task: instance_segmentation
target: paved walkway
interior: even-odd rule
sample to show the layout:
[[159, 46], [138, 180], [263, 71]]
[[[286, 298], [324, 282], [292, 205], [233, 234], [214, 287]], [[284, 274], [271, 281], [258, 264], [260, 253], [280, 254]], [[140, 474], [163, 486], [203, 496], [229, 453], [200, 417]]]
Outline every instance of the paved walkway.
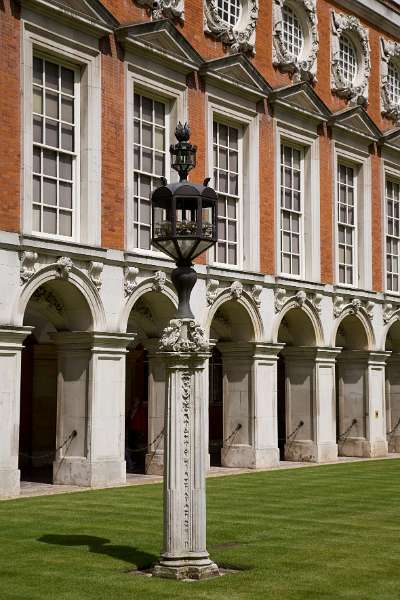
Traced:
[[[267, 471], [309, 467], [307, 468], [317, 467], [323, 464], [339, 464], [349, 462], [362, 462], [374, 460], [388, 460], [400, 458], [400, 453], [393, 453], [386, 457], [369, 459], [365, 458], [344, 457], [340, 457], [335, 461], [327, 463], [313, 463], [281, 461], [279, 466], [263, 469], [232, 468], [218, 467], [212, 467], [209, 471], [207, 477], [213, 477], [226, 476]], [[54, 495], [62, 493], [69, 493], [85, 491], [92, 489], [92, 488], [67, 485], [58, 485], [34, 482], [22, 481], [20, 495], [15, 498], [25, 498], [30, 497]], [[162, 482], [163, 476], [138, 474], [127, 474], [127, 483], [111, 487], [125, 487], [139, 485], [153, 484]]]

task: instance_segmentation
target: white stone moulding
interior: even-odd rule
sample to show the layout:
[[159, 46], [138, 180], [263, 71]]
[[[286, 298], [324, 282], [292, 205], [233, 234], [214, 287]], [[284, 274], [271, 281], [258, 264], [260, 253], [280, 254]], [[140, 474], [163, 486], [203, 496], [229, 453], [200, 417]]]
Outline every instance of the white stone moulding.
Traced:
[[[316, 81], [317, 65], [317, 56], [319, 47], [318, 26], [316, 6], [316, 0], [293, 0], [288, 2], [285, 0], [274, 0], [273, 9], [273, 64], [282, 71], [289, 73], [292, 77], [294, 82], [305, 80], [312, 82]], [[304, 38], [304, 46], [299, 56], [296, 56], [289, 52], [283, 38], [283, 7], [286, 3], [295, 13], [302, 27]]]
[[131, 266], [127, 266], [124, 270], [124, 288], [125, 296], [127, 297], [131, 295], [137, 286], [137, 277], [139, 273], [139, 268]]
[[[331, 59], [331, 80], [332, 92], [352, 103], [366, 105], [368, 102], [368, 86], [371, 68], [369, 36], [367, 28], [363, 27], [359, 19], [353, 15], [346, 15], [332, 11], [332, 35], [331, 46], [332, 50]], [[340, 39], [342, 35], [347, 35], [354, 45], [356, 49], [358, 62], [356, 75], [352, 83], [344, 80], [340, 66]]]
[[361, 312], [370, 320], [372, 319], [373, 315], [374, 303], [369, 300], [365, 301], [361, 301], [359, 298], [347, 299], [339, 295], [336, 295], [333, 300], [333, 313], [335, 318], [337, 318], [346, 310], [348, 310], [349, 314], [357, 314]]
[[258, 0], [241, 0], [241, 7], [240, 16], [238, 22], [234, 25], [227, 24], [219, 15], [217, 0], [204, 0], [204, 31], [218, 39], [226, 45], [231, 47], [233, 52], [248, 52], [255, 53], [255, 48], [256, 26], [258, 18], [259, 5]]
[[389, 88], [389, 78], [388, 80], [390, 62], [398, 67], [400, 66], [400, 44], [397, 42], [386, 40], [381, 37], [381, 111], [384, 116], [392, 120], [397, 124], [400, 120], [400, 103], [394, 102], [390, 95]]
[[101, 288], [102, 282], [101, 278], [103, 269], [103, 262], [92, 261], [89, 263], [88, 270], [88, 274], [90, 279], [95, 286], [98, 290]]
[[184, 21], [184, 0], [135, 0], [138, 6], [146, 8], [148, 13], [154, 20], [166, 18], [173, 20]]
[[229, 290], [230, 299], [237, 300], [242, 297], [244, 293], [254, 304], [257, 309], [260, 309], [261, 305], [261, 295], [263, 290], [262, 286], [256, 284], [246, 288], [240, 281], [233, 281], [229, 287], [220, 287], [220, 281], [216, 279], [209, 279], [207, 282], [206, 298], [208, 306], [212, 306], [220, 295]]
[[21, 284], [27, 283], [34, 274], [36, 269], [36, 264], [38, 260], [38, 253], [34, 251], [26, 251], [21, 254], [20, 259], [20, 274]]
[[323, 298], [322, 294], [315, 292], [310, 292], [308, 293], [304, 290], [299, 290], [288, 294], [288, 291], [284, 288], [277, 288], [274, 293], [275, 299], [274, 303], [275, 313], [281, 312], [285, 305], [292, 301], [300, 308], [307, 304], [319, 313], [321, 312], [321, 303]]
[[209, 347], [209, 343], [205, 336], [204, 332], [200, 325], [195, 320], [189, 319], [172, 319], [169, 325], [165, 328], [162, 336], [160, 340], [160, 350], [166, 352], [195, 352], [208, 351]]

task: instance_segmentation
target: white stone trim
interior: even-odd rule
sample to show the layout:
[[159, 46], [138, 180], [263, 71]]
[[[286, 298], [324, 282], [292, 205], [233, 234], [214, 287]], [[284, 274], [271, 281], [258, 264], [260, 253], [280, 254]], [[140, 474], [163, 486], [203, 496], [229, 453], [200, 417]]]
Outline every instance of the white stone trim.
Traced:
[[217, 0], [204, 0], [204, 31], [220, 40], [226, 45], [230, 46], [233, 52], [249, 52], [255, 53], [255, 46], [256, 26], [258, 18], [259, 3], [258, 0], [241, 0], [241, 12], [239, 20], [234, 26], [229, 25], [222, 20], [218, 13]]
[[389, 69], [389, 63], [392, 62], [398, 67], [400, 66], [400, 43], [395, 41], [387, 40], [381, 37], [381, 110], [383, 115], [397, 123], [400, 121], [400, 103], [395, 103], [390, 99], [388, 75]]
[[134, 94], [139, 93], [161, 101], [166, 104], [166, 125], [167, 137], [166, 168], [165, 172], [167, 180], [176, 180], [176, 173], [170, 168], [170, 156], [168, 151], [169, 145], [176, 142], [174, 136], [175, 126], [179, 121], [183, 122], [187, 121], [188, 104], [186, 83], [181, 75], [163, 67], [159, 67], [160, 71], [152, 71], [143, 67], [133, 54], [128, 53], [126, 57], [126, 119], [125, 123], [126, 137], [126, 170], [125, 174], [126, 182], [125, 211], [125, 244], [128, 251], [136, 254], [150, 257], [165, 258], [163, 253], [153, 250], [144, 250], [133, 246], [133, 208], [134, 186], [134, 157], [133, 153], [134, 141], [133, 125], [134, 121]]
[[[372, 256], [371, 237], [372, 233], [371, 184], [371, 160], [368, 154], [359, 152], [354, 148], [344, 147], [335, 140], [334, 146], [333, 175], [332, 179], [334, 204], [334, 257], [336, 286], [352, 289], [372, 289]], [[356, 231], [354, 284], [340, 284], [338, 268], [338, 230], [337, 207], [337, 170], [339, 161], [347, 164], [354, 169], [355, 183]]]
[[[241, 135], [239, 142], [239, 159], [241, 158], [241, 172], [239, 180], [241, 204], [240, 209], [238, 234], [239, 238], [238, 261], [237, 265], [222, 264], [215, 261], [213, 250], [208, 253], [209, 259], [208, 263], [213, 266], [239, 271], [243, 268], [247, 270], [259, 271], [259, 239], [260, 235], [259, 218], [259, 118], [255, 104], [253, 110], [249, 110], [246, 106], [238, 103], [234, 105], [231, 102], [208, 92], [206, 93], [207, 137], [206, 147], [208, 150], [207, 159], [208, 175], [212, 177], [213, 173], [213, 120], [217, 119], [238, 128]], [[248, 173], [248, 177], [243, 177], [244, 172]]]
[[[367, 28], [363, 27], [359, 19], [353, 15], [346, 15], [332, 11], [331, 36], [331, 82], [332, 92], [341, 97], [356, 104], [367, 104], [368, 100], [368, 85], [371, 68], [369, 36]], [[356, 49], [358, 62], [357, 73], [353, 82], [349, 83], [343, 80], [339, 64], [340, 48], [340, 39], [342, 35], [348, 36], [353, 43]]]
[[[318, 134], [292, 128], [285, 124], [277, 123], [275, 128], [276, 150], [275, 162], [276, 166], [276, 186], [275, 190], [276, 206], [275, 233], [276, 269], [277, 276], [291, 279], [320, 281], [320, 208], [319, 139]], [[303, 154], [302, 166], [303, 224], [301, 239], [302, 260], [300, 276], [293, 275], [281, 272], [280, 262], [281, 256], [280, 224], [281, 202], [280, 193], [281, 179], [280, 170], [281, 156], [280, 158], [281, 143], [286, 143], [302, 150]]]
[[342, 321], [348, 316], [350, 315], [354, 316], [359, 319], [365, 331], [367, 339], [367, 344], [368, 346], [367, 351], [373, 351], [376, 347], [376, 343], [374, 330], [371, 322], [364, 310], [362, 309], [355, 310], [353, 305], [350, 303], [341, 311], [340, 316], [334, 319], [333, 324], [331, 343], [331, 347], [334, 348], [336, 344], [336, 339], [337, 333]]
[[393, 182], [393, 180], [400, 185], [400, 170], [383, 158], [382, 159], [382, 165], [381, 174], [382, 178], [381, 185], [381, 206], [383, 218], [383, 223], [382, 258], [381, 256], [382, 264], [382, 269], [384, 280], [382, 287], [384, 291], [393, 296], [400, 296], [400, 290], [396, 292], [387, 288], [387, 263], [386, 240], [388, 234], [387, 223], [387, 213], [386, 190], [386, 182], [389, 177]]
[[[29, 236], [32, 232], [32, 61], [34, 51], [60, 63], [65, 63], [80, 73], [80, 137], [79, 141], [80, 166], [76, 184], [78, 197], [75, 201], [76, 216], [74, 230], [74, 235], [72, 239], [54, 235], [36, 234], [40, 237], [97, 245], [101, 244], [101, 71], [101, 54], [84, 45], [76, 43], [77, 32], [67, 29], [68, 37], [58, 35], [51, 29], [46, 30], [24, 20], [23, 25], [23, 56], [21, 68], [22, 86], [23, 165], [22, 206], [22, 231]], [[47, 26], [51, 27], [52, 23], [47, 20]]]
[[[273, 7], [273, 64], [278, 67], [281, 71], [291, 73], [294, 82], [302, 80], [315, 81], [317, 70], [317, 57], [319, 45], [318, 30], [318, 24], [316, 6], [316, 0], [274, 0]], [[283, 37], [282, 25], [283, 19], [283, 9], [284, 5], [289, 6], [296, 15], [302, 27], [304, 38], [304, 46], [301, 54], [297, 57], [293, 55], [287, 50]]]

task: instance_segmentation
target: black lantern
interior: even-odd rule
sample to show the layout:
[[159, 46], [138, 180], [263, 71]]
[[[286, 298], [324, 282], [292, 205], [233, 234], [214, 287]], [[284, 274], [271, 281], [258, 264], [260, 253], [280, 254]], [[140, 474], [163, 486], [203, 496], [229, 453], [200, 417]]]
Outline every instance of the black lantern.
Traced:
[[[166, 180], [162, 178], [162, 185], [153, 192], [151, 197], [152, 207], [152, 244], [172, 258], [178, 267], [172, 274], [172, 278], [180, 299], [179, 318], [193, 318], [188, 302], [191, 290], [196, 280], [195, 271], [191, 268], [193, 259], [215, 244], [217, 240], [217, 194], [214, 189], [208, 187], [209, 178], [200, 185], [187, 181], [188, 172], [196, 165], [196, 146], [189, 143], [190, 130], [187, 124], [183, 125], [179, 123], [175, 132], [178, 143], [170, 146], [171, 162], [172, 166], [179, 174], [181, 180], [177, 183], [167, 184]], [[187, 290], [188, 282], [183, 285], [187, 298], [181, 298], [180, 290], [183, 284], [183, 276], [187, 282], [191, 279], [191, 287]]]

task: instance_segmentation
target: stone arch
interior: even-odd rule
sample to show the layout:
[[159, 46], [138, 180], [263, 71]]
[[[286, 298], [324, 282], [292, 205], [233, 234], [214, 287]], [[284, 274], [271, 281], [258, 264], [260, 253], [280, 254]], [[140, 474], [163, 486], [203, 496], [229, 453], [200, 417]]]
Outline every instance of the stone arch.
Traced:
[[344, 310], [338, 319], [334, 326], [332, 341], [332, 347], [338, 346], [348, 350], [364, 350], [369, 351], [374, 349], [375, 345], [375, 337], [373, 329], [369, 320], [361, 309], [355, 313], [353, 309], [349, 308]]
[[318, 313], [311, 303], [307, 301], [300, 306], [297, 301], [291, 299], [283, 308], [277, 316], [273, 328], [273, 343], [284, 343], [291, 346], [324, 346], [324, 336], [322, 324]]
[[[16, 301], [12, 313], [12, 324], [18, 326], [23, 324], [26, 309], [30, 300], [40, 288], [59, 289], [58, 295], [64, 304], [67, 297], [69, 317], [71, 325], [70, 329], [101, 331], [106, 331], [106, 319], [104, 307], [97, 289], [86, 274], [73, 266], [68, 273], [68, 277], [61, 277], [57, 265], [53, 264], [45, 267], [33, 275], [31, 279], [22, 287], [21, 292]], [[81, 318], [79, 313], [85, 305], [85, 301], [91, 316], [91, 323], [89, 327], [83, 327], [79, 321]], [[74, 300], [80, 306], [73, 309]]]
[[[219, 316], [221, 321], [221, 326], [224, 319], [229, 322], [225, 326], [225, 330], [233, 323], [236, 330], [236, 336], [230, 336], [230, 338], [239, 341], [262, 341], [264, 336], [264, 330], [261, 318], [253, 303], [245, 292], [238, 298], [233, 299], [229, 289], [220, 294], [210, 310], [207, 319], [205, 327], [206, 337], [213, 337], [212, 332], [213, 321]], [[225, 331], [224, 338], [227, 336], [226, 342], [229, 338], [229, 333]]]
[[385, 372], [385, 394], [386, 424], [388, 435], [387, 439], [389, 452], [400, 452], [400, 311], [396, 311], [392, 316], [384, 329], [383, 340], [382, 346], [388, 353]]
[[382, 339], [382, 348], [385, 350], [400, 353], [400, 311], [397, 311], [390, 319], [384, 328]]
[[[150, 280], [146, 280], [137, 286], [131, 295], [127, 299], [121, 313], [119, 320], [119, 331], [126, 332], [128, 328], [128, 324], [133, 308], [137, 302], [145, 297], [149, 300], [152, 300], [153, 304], [157, 305], [156, 299], [163, 298], [171, 303], [176, 309], [178, 305], [177, 296], [172, 287], [171, 283], [167, 281], [161, 290], [157, 290], [154, 285], [154, 281]], [[170, 318], [174, 318], [172, 314]]]

